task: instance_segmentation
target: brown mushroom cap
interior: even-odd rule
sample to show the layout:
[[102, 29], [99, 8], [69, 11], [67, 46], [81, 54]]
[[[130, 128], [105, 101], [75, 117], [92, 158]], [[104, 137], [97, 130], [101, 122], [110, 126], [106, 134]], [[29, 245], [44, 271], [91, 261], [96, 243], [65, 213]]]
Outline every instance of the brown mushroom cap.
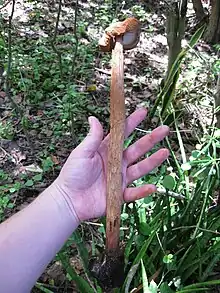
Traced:
[[104, 34], [100, 40], [99, 41], [99, 46], [101, 51], [105, 52], [109, 52], [114, 48], [115, 42], [115, 38], [118, 36], [122, 36], [123, 47], [125, 51], [126, 50], [131, 49], [135, 47], [139, 41], [141, 25], [139, 21], [136, 18], [132, 17], [128, 18], [122, 22], [117, 22], [112, 24], [106, 29]]

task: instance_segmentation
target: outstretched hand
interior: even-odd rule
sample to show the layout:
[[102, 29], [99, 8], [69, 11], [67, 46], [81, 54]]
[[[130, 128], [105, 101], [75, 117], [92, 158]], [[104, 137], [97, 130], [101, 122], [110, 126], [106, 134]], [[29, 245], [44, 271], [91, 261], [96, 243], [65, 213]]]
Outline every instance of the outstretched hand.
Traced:
[[[106, 210], [106, 203], [107, 153], [109, 135], [103, 139], [103, 129], [98, 119], [94, 117], [89, 117], [90, 131], [86, 138], [73, 150], [62, 169], [60, 175], [54, 183], [55, 186], [72, 205], [80, 221], [96, 218], [104, 215]], [[138, 187], [126, 187], [135, 180], [147, 174], [155, 168], [162, 164], [162, 162], [168, 158], [169, 152], [167, 149], [160, 149], [149, 157], [142, 160], [136, 163], [138, 159], [153, 148], [155, 144], [164, 139], [169, 133], [169, 128], [166, 126], [161, 126], [144, 136], [126, 149], [123, 153], [123, 186], [124, 192], [122, 202], [130, 202], [144, 197], [156, 191], [156, 185], [148, 184]], [[139, 124], [145, 119], [147, 112], [145, 109], [139, 109], [129, 116], [126, 121], [125, 137], [127, 138]]]

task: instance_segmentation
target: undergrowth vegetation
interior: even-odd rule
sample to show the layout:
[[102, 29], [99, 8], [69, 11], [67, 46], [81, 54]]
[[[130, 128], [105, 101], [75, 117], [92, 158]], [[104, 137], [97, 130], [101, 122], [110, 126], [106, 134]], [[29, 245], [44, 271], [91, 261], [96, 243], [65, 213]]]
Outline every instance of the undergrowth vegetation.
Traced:
[[[166, 78], [167, 56], [164, 16], [167, 5], [155, 3], [147, 5], [142, 1], [137, 1], [134, 6], [130, 1], [94, 1], [67, 2], [57, 1], [33, 1], [14, 3], [1, 9], [0, 24], [0, 77], [1, 81], [0, 104], [0, 220], [2, 221], [30, 202], [55, 179], [69, 153], [86, 135], [88, 128], [87, 119], [89, 115], [94, 115], [100, 120], [107, 133], [109, 118], [108, 104], [110, 73], [110, 55], [100, 53], [97, 46], [100, 35], [112, 21], [134, 15], [143, 22], [140, 46], [125, 55], [125, 90], [127, 114], [132, 112], [136, 107], [144, 106], [149, 108], [149, 119], [138, 127], [130, 138], [126, 140], [125, 147], [161, 124], [168, 124], [171, 129], [170, 135], [163, 143], [170, 151], [170, 156], [166, 163], [146, 176], [134, 182], [135, 187], [150, 183], [157, 184], [158, 192], [144, 199], [124, 205], [122, 209], [120, 239], [124, 249], [125, 270], [126, 276], [123, 286], [113, 292], [171, 293], [176, 292], [219, 292], [220, 250], [220, 195], [219, 191], [220, 175], [219, 161], [220, 139], [220, 130], [216, 126], [217, 105], [215, 98], [219, 90], [216, 85], [220, 75], [219, 45], [208, 46], [201, 39], [207, 26], [203, 25], [196, 29], [188, 27], [190, 37], [184, 40], [183, 46]], [[34, 292], [74, 292], [104, 292], [89, 271], [90, 258], [99, 256], [104, 249], [105, 241], [105, 218], [84, 223], [71, 237], [37, 284]], [[54, 266], [60, 266], [58, 275], [49, 274], [49, 269]], [[65, 277], [60, 281], [60, 275]]]

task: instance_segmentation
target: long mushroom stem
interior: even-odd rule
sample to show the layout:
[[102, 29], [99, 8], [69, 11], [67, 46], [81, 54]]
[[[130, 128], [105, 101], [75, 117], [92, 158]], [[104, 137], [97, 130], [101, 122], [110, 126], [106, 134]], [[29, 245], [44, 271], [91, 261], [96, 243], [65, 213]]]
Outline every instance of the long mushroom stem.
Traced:
[[106, 248], [108, 253], [115, 253], [119, 248], [120, 217], [123, 190], [122, 181], [122, 161], [123, 149], [125, 126], [125, 110], [124, 87], [124, 61], [123, 50], [122, 37], [117, 37], [116, 40], [115, 47], [112, 52], [112, 69], [111, 80], [110, 103], [110, 135], [108, 153], [107, 187], [107, 202], [106, 235]]
[[101, 256], [98, 260], [90, 263], [90, 269], [92, 273], [99, 282], [100, 285], [106, 290], [122, 286], [125, 278], [124, 273], [124, 258], [123, 251], [119, 245], [120, 220], [121, 214], [121, 209], [123, 198], [123, 171], [123, 149], [125, 130], [125, 109], [124, 86], [124, 61], [123, 50], [133, 49], [137, 44], [139, 40], [141, 26], [139, 21], [133, 17], [120, 22], [116, 22], [109, 26], [99, 41], [99, 46], [102, 52], [112, 52], [112, 68], [111, 79], [110, 102], [110, 134], [108, 146], [107, 180], [106, 225], [106, 249], [105, 254]]
[[106, 236], [106, 249], [105, 254], [100, 256], [99, 260], [90, 263], [90, 269], [92, 273], [97, 279], [102, 287], [106, 290], [122, 286], [125, 278], [124, 273], [124, 258], [122, 249], [119, 246], [120, 216], [123, 197], [123, 163], [123, 149], [125, 130], [125, 110], [124, 87], [124, 61], [123, 50], [133, 49], [139, 41], [140, 29], [140, 22], [136, 19], [132, 17], [121, 22], [117, 22], [109, 26], [106, 30], [99, 42], [100, 49], [104, 52], [112, 52], [112, 70], [111, 79], [110, 102], [110, 134], [108, 148], [107, 179]]

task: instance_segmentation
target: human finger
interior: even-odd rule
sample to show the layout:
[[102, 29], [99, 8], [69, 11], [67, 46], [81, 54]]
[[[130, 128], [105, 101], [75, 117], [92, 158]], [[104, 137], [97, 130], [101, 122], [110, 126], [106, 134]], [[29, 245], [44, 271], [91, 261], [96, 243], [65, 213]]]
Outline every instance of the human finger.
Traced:
[[124, 152], [123, 156], [128, 165], [130, 165], [147, 152], [151, 150], [154, 146], [157, 143], [164, 139], [169, 133], [169, 127], [165, 125], [158, 127], [151, 132], [151, 133], [144, 136], [138, 140], [133, 144], [127, 148]]
[[[138, 125], [145, 119], [147, 114], [147, 110], [144, 108], [140, 108], [135, 111], [129, 116], [126, 118], [125, 127], [125, 138], [127, 138]], [[102, 147], [100, 148], [104, 149], [106, 148], [109, 140], [110, 135], [107, 135], [103, 141], [102, 143]]]
[[103, 129], [101, 124], [97, 118], [96, 117], [90, 116], [88, 120], [89, 120], [90, 127], [90, 131], [89, 132], [85, 138], [73, 151], [71, 155], [75, 157], [92, 157], [99, 147], [102, 141], [103, 137]]
[[147, 184], [142, 186], [136, 187], [126, 188], [124, 192], [124, 200], [125, 202], [129, 202], [137, 200], [145, 197], [153, 193], [157, 190], [155, 185], [151, 184]]
[[[145, 119], [147, 114], [147, 110], [143, 108], [140, 108], [132, 113], [131, 115], [127, 117], [125, 124], [125, 138], [127, 138], [138, 125], [139, 124]], [[101, 147], [100, 151], [105, 151], [108, 144], [109, 138], [110, 137], [109, 134], [108, 134], [103, 141]]]
[[166, 149], [160, 149], [149, 157], [129, 167], [128, 167], [126, 175], [127, 183], [127, 185], [131, 183], [135, 180], [142, 177], [150, 172], [155, 168], [159, 166], [167, 159], [169, 155], [169, 151]]
[[129, 116], [128, 116], [126, 120], [125, 133], [125, 138], [127, 138], [135, 129], [146, 117], [147, 113], [147, 110], [144, 108], [140, 108], [135, 111]]

